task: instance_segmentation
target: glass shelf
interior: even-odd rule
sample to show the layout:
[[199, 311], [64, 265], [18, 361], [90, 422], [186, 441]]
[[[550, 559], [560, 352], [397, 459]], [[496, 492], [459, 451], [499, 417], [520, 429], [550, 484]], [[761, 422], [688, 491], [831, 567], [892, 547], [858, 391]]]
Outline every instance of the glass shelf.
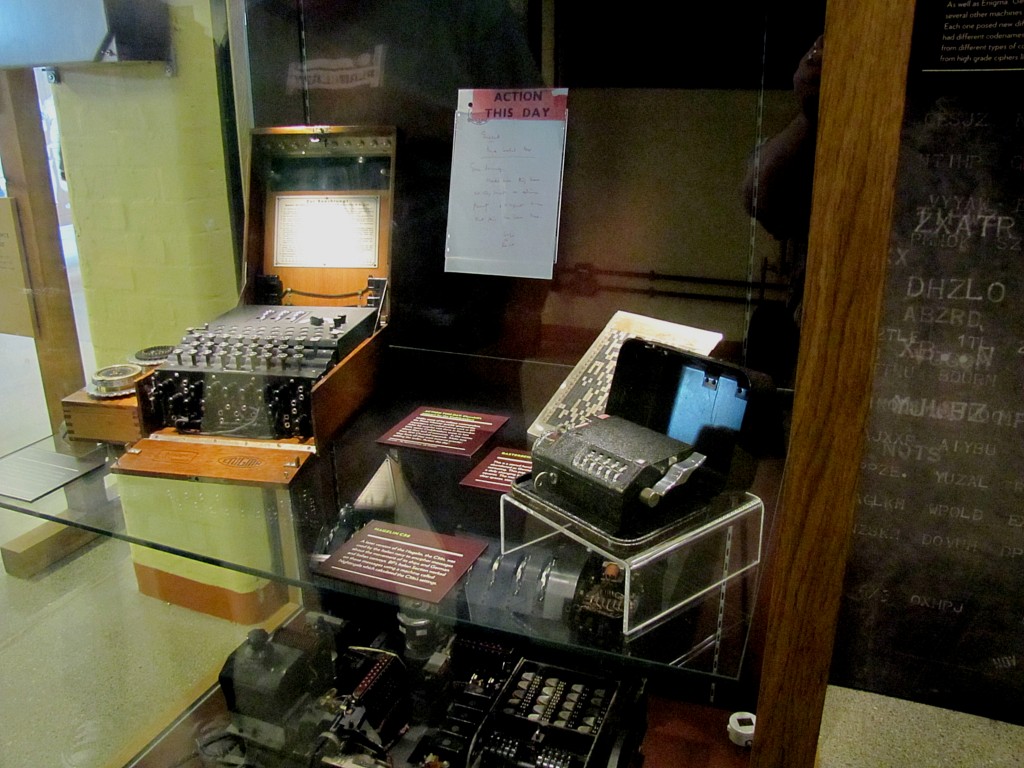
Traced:
[[[470, 624], [521, 637], [557, 649], [580, 649], [617, 663], [666, 666], [714, 687], [735, 683], [742, 675], [756, 589], [761, 526], [760, 505], [753, 496], [741, 494], [741, 518], [750, 514], [753, 524], [740, 535], [751, 556], [741, 565], [730, 564], [729, 599], [723, 601], [720, 581], [712, 580], [687, 598], [685, 607], [662, 612], [623, 630], [623, 622], [579, 621], [573, 600], [596, 566], [591, 551], [566, 536], [531, 544], [532, 562], [502, 553], [502, 493], [459, 484], [494, 447], [528, 450], [527, 429], [570, 370], [567, 365], [389, 347], [371, 399], [330, 446], [318, 448], [311, 461], [320, 469], [292, 487], [265, 488], [199, 480], [187, 481], [121, 475], [112, 469], [120, 449], [98, 444], [89, 455], [99, 466], [33, 502], [0, 495], [0, 507], [130, 542], [138, 575], [140, 566], [242, 590], [230, 578], [245, 577], [255, 584], [291, 587], [304, 604], [329, 609], [364, 602], [393, 605], [407, 615], [425, 615], [449, 624]], [[310, 565], [345, 538], [345, 529], [375, 519], [439, 533], [483, 539], [488, 546], [475, 565], [439, 603], [430, 604], [317, 574]], [[470, 458], [380, 444], [380, 436], [421, 405], [496, 414], [508, 419], [494, 438]], [[662, 571], [672, 564], [664, 559], [650, 567]], [[330, 477], [330, 493], [322, 492], [322, 476]], [[537, 595], [541, 583], [547, 596]]]

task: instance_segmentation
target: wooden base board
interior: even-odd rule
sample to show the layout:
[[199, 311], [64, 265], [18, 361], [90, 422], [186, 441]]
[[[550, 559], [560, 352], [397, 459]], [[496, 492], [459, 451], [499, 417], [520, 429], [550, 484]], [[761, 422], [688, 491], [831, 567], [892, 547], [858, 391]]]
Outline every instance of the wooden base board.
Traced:
[[134, 443], [118, 459], [112, 469], [114, 473], [179, 480], [201, 480], [280, 489], [287, 489], [314, 453], [303, 446], [285, 441], [254, 441], [219, 439], [200, 435], [184, 436], [166, 430]]
[[30, 578], [71, 554], [97, 537], [96, 533], [50, 521], [46, 521], [25, 533], [0, 546], [0, 555], [7, 574], [20, 578]]
[[283, 585], [270, 582], [261, 588], [247, 593], [241, 593], [200, 582], [137, 563], [133, 563], [140, 593], [186, 608], [241, 624], [253, 624], [265, 620], [288, 602], [287, 588]]

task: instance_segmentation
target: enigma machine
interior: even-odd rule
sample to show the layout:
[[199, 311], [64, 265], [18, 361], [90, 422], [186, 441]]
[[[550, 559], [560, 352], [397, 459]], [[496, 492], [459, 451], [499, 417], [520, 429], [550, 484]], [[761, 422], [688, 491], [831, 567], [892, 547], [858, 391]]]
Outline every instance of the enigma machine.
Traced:
[[242, 301], [238, 307], [202, 325], [186, 329], [178, 343], [164, 349], [166, 357], [136, 385], [143, 433], [172, 432], [182, 436], [282, 440], [314, 446], [327, 440], [363, 400], [373, 375], [376, 339], [387, 322], [390, 231], [395, 137], [392, 129], [319, 126], [261, 129], [253, 133]]
[[313, 438], [313, 387], [377, 329], [378, 309], [374, 307], [353, 307], [271, 306], [242, 306], [200, 327], [191, 328], [144, 385], [142, 402], [148, 421], [184, 433], [263, 438]]
[[[258, 130], [253, 133], [241, 298], [235, 309], [184, 330], [135, 383], [140, 438], [132, 440], [114, 466], [128, 533], [187, 553], [200, 546], [220, 560], [263, 572], [274, 569], [296, 571], [295, 525], [335, 510], [333, 465], [325, 447], [372, 393], [387, 325], [394, 145], [393, 129], [307, 126]], [[132, 555], [140, 592], [245, 624], [265, 618], [287, 599], [286, 589], [255, 575], [204, 569], [171, 553], [141, 548]]]
[[[135, 384], [141, 436], [118, 460], [115, 470], [122, 474], [173, 479], [201, 479], [294, 491], [300, 471], [308, 478], [311, 461], [364, 402], [372, 390], [388, 316], [395, 135], [392, 128], [370, 127], [303, 126], [255, 130], [252, 139], [241, 301], [234, 310], [182, 331], [179, 341], [161, 349], [162, 357]], [[314, 481], [326, 488], [331, 484], [325, 479]]]

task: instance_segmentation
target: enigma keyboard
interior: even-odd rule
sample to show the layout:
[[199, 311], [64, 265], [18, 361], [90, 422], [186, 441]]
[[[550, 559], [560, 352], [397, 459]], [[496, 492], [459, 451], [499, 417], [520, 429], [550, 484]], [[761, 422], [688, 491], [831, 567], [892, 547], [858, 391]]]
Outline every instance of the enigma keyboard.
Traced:
[[179, 344], [139, 387], [140, 405], [146, 423], [192, 433], [240, 437], [273, 438], [310, 437], [312, 433], [311, 405], [313, 385], [373, 332], [378, 312], [377, 308], [277, 306], [241, 306], [198, 328], [189, 328]]

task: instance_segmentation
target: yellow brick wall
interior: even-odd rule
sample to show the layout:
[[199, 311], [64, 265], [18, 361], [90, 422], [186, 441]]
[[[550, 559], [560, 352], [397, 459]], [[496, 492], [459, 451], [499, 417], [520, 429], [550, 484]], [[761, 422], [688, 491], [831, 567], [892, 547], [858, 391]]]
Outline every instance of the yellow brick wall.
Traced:
[[[265, 572], [273, 570], [273, 556], [263, 489], [247, 486], [119, 475], [118, 486], [124, 513], [126, 534], [188, 552], [197, 552], [233, 564]], [[252, 592], [267, 583], [264, 579], [146, 547], [132, 546], [133, 562], [199, 582], [242, 593]]]
[[168, 76], [162, 63], [102, 64], [62, 68], [54, 93], [93, 344], [98, 366], [112, 365], [145, 346], [177, 343], [186, 327], [207, 321], [236, 305], [237, 296], [212, 34], [208, 0], [194, 0], [170, 4], [176, 74]]

